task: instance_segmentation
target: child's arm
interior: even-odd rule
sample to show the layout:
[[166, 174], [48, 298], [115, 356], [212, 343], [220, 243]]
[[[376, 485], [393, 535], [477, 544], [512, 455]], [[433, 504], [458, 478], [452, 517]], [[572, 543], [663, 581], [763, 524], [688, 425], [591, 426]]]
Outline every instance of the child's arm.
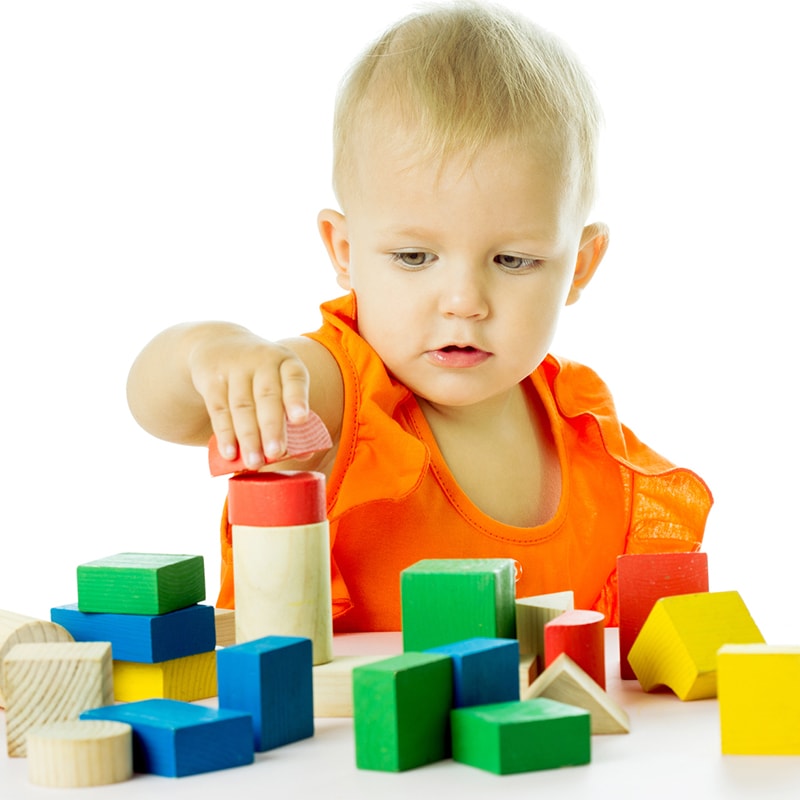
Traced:
[[[264, 340], [242, 327], [230, 323], [209, 322], [183, 324], [169, 328], [155, 337], [138, 356], [131, 368], [128, 380], [128, 402], [134, 417], [145, 430], [160, 438], [184, 444], [207, 445], [212, 433], [216, 434], [220, 455], [231, 460], [237, 453], [237, 444], [247, 465], [254, 469], [264, 463], [266, 454], [272, 461], [284, 452], [286, 445], [285, 418], [300, 422], [306, 417], [309, 406], [321, 417], [336, 443], [338, 439], [343, 403], [341, 375], [334, 359], [324, 347], [313, 340], [301, 338], [277, 342]], [[310, 461], [305, 468], [315, 468]]]

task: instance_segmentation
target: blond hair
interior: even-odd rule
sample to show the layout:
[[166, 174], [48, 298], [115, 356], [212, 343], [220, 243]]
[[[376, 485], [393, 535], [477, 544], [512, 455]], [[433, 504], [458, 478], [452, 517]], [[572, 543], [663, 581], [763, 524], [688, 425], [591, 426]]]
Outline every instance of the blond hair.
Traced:
[[591, 83], [580, 64], [559, 40], [521, 16], [504, 9], [471, 2], [459, 2], [414, 14], [398, 22], [364, 52], [345, 77], [338, 94], [334, 122], [334, 189], [341, 204], [356, 169], [359, 145], [380, 134], [380, 126], [411, 135], [419, 156], [445, 160], [456, 153], [472, 157], [490, 143], [507, 136], [515, 145], [548, 147], [548, 155], [561, 161], [560, 168], [570, 171], [587, 211], [594, 197], [598, 132], [601, 114]]

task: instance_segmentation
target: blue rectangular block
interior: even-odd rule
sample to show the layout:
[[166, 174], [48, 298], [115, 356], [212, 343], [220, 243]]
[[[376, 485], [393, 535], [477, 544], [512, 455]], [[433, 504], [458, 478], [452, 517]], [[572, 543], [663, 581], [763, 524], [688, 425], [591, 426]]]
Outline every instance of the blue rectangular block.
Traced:
[[214, 609], [209, 605], [196, 605], [160, 615], [142, 615], [80, 612], [76, 603], [50, 609], [51, 620], [67, 629], [76, 641], [109, 641], [112, 645], [112, 655], [113, 659], [142, 663], [156, 663], [215, 650], [216, 640]]
[[453, 707], [457, 708], [519, 700], [519, 642], [514, 639], [478, 637], [463, 641], [431, 648], [425, 652], [449, 655], [453, 662]]
[[312, 644], [310, 639], [299, 637], [270, 636], [217, 650], [217, 672], [219, 707], [247, 712], [252, 716], [255, 750], [261, 752], [312, 736], [314, 732], [313, 701]]
[[133, 730], [134, 770], [143, 773], [151, 773], [167, 777], [180, 777], [235, 767], [252, 763], [254, 759], [251, 718], [247, 714], [226, 710], [218, 710], [179, 701], [160, 698], [92, 709], [81, 714], [81, 719], [100, 719], [129, 723]]

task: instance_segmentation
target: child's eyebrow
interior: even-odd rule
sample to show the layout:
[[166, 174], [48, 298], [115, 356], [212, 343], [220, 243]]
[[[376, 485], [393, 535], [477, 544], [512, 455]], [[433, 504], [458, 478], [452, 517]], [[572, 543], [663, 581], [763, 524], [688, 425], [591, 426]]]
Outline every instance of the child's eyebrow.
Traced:
[[[558, 248], [559, 238], [552, 232], [537, 231], [531, 228], [525, 229], [498, 231], [494, 238], [498, 244], [504, 247], [539, 251], [543, 253], [548, 253]], [[434, 242], [441, 238], [441, 233], [434, 229], [429, 229], [422, 226], [402, 226], [394, 227], [389, 225], [377, 231], [381, 236], [403, 239], [407, 239], [420, 244]]]

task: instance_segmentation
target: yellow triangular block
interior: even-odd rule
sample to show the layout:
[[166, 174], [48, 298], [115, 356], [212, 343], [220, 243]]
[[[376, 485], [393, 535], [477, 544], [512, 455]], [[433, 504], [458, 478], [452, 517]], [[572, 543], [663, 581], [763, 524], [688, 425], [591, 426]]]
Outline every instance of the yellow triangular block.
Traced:
[[591, 677], [566, 654], [562, 652], [533, 683], [524, 694], [522, 699], [531, 699], [537, 697], [544, 697], [570, 705], [582, 708], [591, 712], [591, 734], [620, 734], [629, 732], [630, 726], [628, 715]]
[[662, 598], [655, 603], [628, 655], [628, 660], [643, 689], [648, 692], [659, 686], [668, 686], [682, 701], [715, 697], [717, 692], [717, 651], [725, 644], [763, 643], [764, 639], [737, 591], [688, 594]]

